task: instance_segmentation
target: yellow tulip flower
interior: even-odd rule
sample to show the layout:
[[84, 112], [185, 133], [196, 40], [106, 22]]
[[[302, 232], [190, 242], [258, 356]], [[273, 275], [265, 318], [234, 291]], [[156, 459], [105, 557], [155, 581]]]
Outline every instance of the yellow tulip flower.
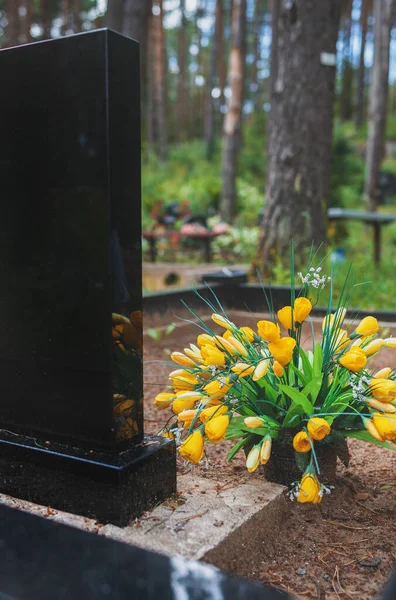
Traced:
[[172, 439], [175, 439], [175, 435], [174, 434], [171, 430], [170, 430], [163, 432], [161, 435], [161, 437]]
[[320, 484], [317, 478], [314, 474], [309, 472], [309, 473], [304, 474], [300, 483], [300, 489], [297, 501], [301, 503], [320, 503], [322, 499], [321, 495], [319, 495], [321, 488]]
[[225, 437], [228, 426], [230, 422], [230, 414], [223, 414], [225, 415], [216, 416], [208, 420], [205, 425], [205, 433], [208, 439], [213, 443], [218, 443], [222, 441]]
[[198, 411], [195, 409], [186, 409], [178, 413], [178, 420], [182, 421], [183, 423], [184, 428], [189, 428], [192, 422], [196, 416]]
[[379, 441], [385, 441], [377, 430], [372, 420], [365, 417], [363, 417], [363, 422], [367, 430], [372, 436], [373, 437]]
[[230, 389], [232, 385], [228, 377], [223, 379], [215, 379], [210, 382], [203, 388], [206, 393], [213, 399], [222, 399], [225, 395]]
[[374, 374], [373, 377], [376, 379], [384, 378], [385, 379], [389, 378], [392, 372], [392, 369], [389, 367], [385, 367]]
[[[350, 343], [350, 339], [349, 338], [346, 330], [340, 329], [342, 330], [337, 330], [336, 335], [336, 340], [334, 346], [334, 351], [336, 352], [340, 352]], [[361, 341], [360, 339], [359, 342]]]
[[300, 431], [294, 436], [293, 441], [293, 447], [295, 451], [301, 453], [305, 453], [311, 450], [311, 444], [309, 440], [309, 438], [306, 432], [304, 431]]
[[221, 315], [214, 313], [211, 318], [214, 322], [220, 326], [228, 330], [233, 330], [237, 329], [235, 325], [230, 321], [226, 318]]
[[184, 352], [188, 357], [192, 358], [195, 362], [202, 363], [203, 361], [200, 349], [196, 345], [192, 344], [190, 344], [190, 348], [184, 348]]
[[274, 374], [278, 377], [280, 377], [282, 376], [284, 372], [284, 368], [279, 362], [275, 360], [273, 364], [273, 370]]
[[192, 374], [187, 371], [180, 369], [174, 371], [169, 374], [169, 379], [171, 379], [174, 387], [175, 391], [184, 390], [188, 391], [189, 390], [193, 390], [198, 383], [198, 379]]
[[371, 399], [367, 399], [367, 403], [370, 407], [383, 412], [390, 413], [396, 413], [396, 406], [390, 403], [384, 403], [377, 400]]
[[374, 413], [372, 417], [372, 421], [376, 429], [381, 437], [385, 440], [393, 442], [396, 442], [396, 414], [388, 414]]
[[252, 428], [256, 428], [261, 427], [265, 424], [263, 420], [261, 418], [254, 416], [249, 416], [251, 417], [247, 417], [244, 419], [244, 423], [247, 427]]
[[212, 406], [204, 409], [200, 412], [199, 417], [202, 423], [204, 423], [209, 419], [214, 416], [215, 417], [220, 416], [224, 414], [229, 410], [227, 406], [222, 406], [216, 405], [218, 406]]
[[318, 417], [311, 417], [308, 422], [307, 428], [310, 436], [313, 440], [319, 441], [325, 438], [329, 434], [331, 429], [329, 423], [325, 419]]
[[224, 354], [221, 350], [214, 346], [210, 345], [204, 345], [201, 349], [201, 353], [204, 360], [204, 364], [207, 366], [213, 365], [217, 366], [221, 366], [225, 364], [226, 358]]
[[242, 326], [239, 330], [242, 335], [242, 338], [247, 342], [253, 342], [255, 337], [254, 331], [249, 327], [247, 326], [243, 327]]
[[186, 398], [175, 398], [177, 399], [173, 401], [172, 406], [172, 411], [177, 415], [183, 411], [193, 409], [195, 405], [195, 400], [193, 400]]
[[251, 449], [247, 457], [246, 462], [246, 466], [249, 472], [253, 472], [256, 470], [260, 463], [260, 445], [256, 445]]
[[200, 334], [197, 338], [197, 344], [200, 348], [204, 345], [211, 345], [215, 346], [216, 345], [214, 337], [207, 334]]
[[238, 352], [237, 351], [234, 345], [227, 339], [221, 336], [215, 336], [215, 340], [216, 346], [222, 350], [223, 351], [227, 351], [229, 354], [234, 355]]
[[283, 366], [287, 365], [292, 359], [293, 355], [293, 351], [296, 344], [296, 340], [290, 337], [284, 337], [275, 342], [269, 342], [268, 348], [273, 357], [277, 361]]
[[396, 338], [392, 337], [389, 337], [385, 339], [384, 342], [385, 347], [394, 348], [396, 348]]
[[250, 365], [246, 363], [238, 362], [231, 368], [231, 371], [238, 374], [240, 378], [246, 377], [247, 376], [251, 374], [254, 370], [254, 366]]
[[259, 336], [266, 341], [270, 342], [274, 342], [280, 339], [280, 329], [279, 325], [267, 320], [262, 320], [257, 323], [258, 333]]
[[267, 359], [263, 359], [265, 360], [260, 361], [256, 367], [254, 371], [253, 378], [252, 376], [253, 381], [257, 381], [259, 380], [266, 375], [267, 372], [269, 367], [269, 360]]
[[171, 404], [175, 397], [174, 393], [165, 392], [161, 392], [155, 397], [154, 402], [154, 404], [157, 408], [162, 409], [168, 408]]
[[235, 348], [239, 354], [245, 357], [249, 356], [248, 355], [248, 352], [246, 348], [240, 341], [235, 338], [231, 336], [231, 337], [228, 338], [228, 340]]
[[366, 356], [369, 357], [375, 354], [381, 349], [384, 344], [384, 340], [380, 338], [377, 338], [362, 348]]
[[300, 297], [295, 300], [294, 305], [294, 324], [302, 324], [306, 320], [310, 313], [312, 309], [312, 304], [308, 298]]
[[379, 326], [378, 322], [376, 318], [371, 316], [363, 318], [359, 325], [356, 328], [355, 333], [358, 335], [367, 336], [371, 336], [379, 331]]
[[204, 455], [204, 438], [201, 429], [198, 429], [188, 436], [185, 440], [181, 446], [179, 451], [181, 456], [190, 462], [195, 464], [199, 463], [202, 459]]
[[173, 352], [170, 356], [171, 360], [177, 364], [188, 367], [196, 367], [196, 363], [190, 358], [184, 354], [180, 352]]
[[382, 402], [387, 403], [393, 401], [396, 397], [396, 382], [392, 380], [388, 379], [378, 378], [373, 378], [370, 382], [369, 387], [371, 392], [375, 398]]
[[355, 372], [357, 372], [364, 368], [367, 362], [367, 358], [363, 350], [359, 347], [353, 347], [346, 352], [340, 359], [340, 364], [349, 370]]
[[261, 446], [260, 453], [260, 462], [261, 464], [265, 464], [269, 461], [271, 453], [272, 445], [272, 440], [271, 438], [268, 434], [264, 439], [264, 440]]
[[285, 329], [290, 330], [293, 328], [293, 310], [291, 306], [285, 306], [277, 312], [277, 316], [279, 321]]

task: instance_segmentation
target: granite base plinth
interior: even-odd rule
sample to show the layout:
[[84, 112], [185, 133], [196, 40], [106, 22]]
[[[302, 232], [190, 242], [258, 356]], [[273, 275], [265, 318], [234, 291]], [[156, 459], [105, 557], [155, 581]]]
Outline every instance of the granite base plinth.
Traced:
[[147, 510], [176, 492], [176, 466], [174, 441], [154, 436], [145, 436], [142, 442], [131, 449], [115, 454], [111, 454], [73, 447], [13, 434], [5, 431], [0, 431], [0, 492], [43, 505], [96, 519], [101, 522], [124, 526]]

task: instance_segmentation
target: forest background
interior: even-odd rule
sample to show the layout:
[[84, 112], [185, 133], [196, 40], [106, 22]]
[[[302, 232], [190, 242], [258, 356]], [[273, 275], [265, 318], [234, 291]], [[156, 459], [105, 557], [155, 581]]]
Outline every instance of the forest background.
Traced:
[[[208, 229], [220, 221], [231, 224], [229, 231], [212, 242], [215, 258], [220, 264], [243, 263], [279, 284], [289, 282], [288, 251], [291, 237], [295, 240], [298, 262], [313, 239], [325, 249], [328, 262], [337, 262], [341, 282], [351, 261], [360, 271], [362, 280], [376, 281], [376, 294], [367, 296], [365, 285], [356, 293], [355, 306], [396, 309], [396, 223], [383, 227], [381, 266], [376, 266], [372, 260], [371, 227], [355, 221], [331, 222], [327, 217], [328, 207], [396, 213], [396, 2], [388, 0], [124, 0], [0, 0], [0, 48], [108, 26], [138, 40], [141, 45], [143, 230], [155, 228], [169, 205], [176, 205], [205, 220]], [[199, 260], [183, 251], [175, 254], [166, 243], [159, 245], [159, 259], [184, 261]], [[175, 229], [182, 227], [182, 219], [172, 224]]]

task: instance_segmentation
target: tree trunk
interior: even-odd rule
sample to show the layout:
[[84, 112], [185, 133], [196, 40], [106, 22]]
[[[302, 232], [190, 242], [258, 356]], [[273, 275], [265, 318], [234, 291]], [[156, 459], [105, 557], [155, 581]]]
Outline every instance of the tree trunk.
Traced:
[[376, 210], [378, 201], [377, 190], [381, 162], [383, 158], [386, 124], [389, 66], [390, 38], [393, 0], [375, 0], [374, 5], [374, 60], [372, 70], [372, 77], [369, 106], [369, 128], [366, 159], [366, 178], [365, 193], [368, 210]]
[[50, 4], [50, 0], [41, 0], [41, 15], [43, 31], [42, 38], [44, 40], [51, 38], [51, 27]]
[[81, 14], [80, 16], [81, 8], [81, 0], [73, 0], [73, 29], [74, 33], [82, 32], [81, 31]]
[[181, 21], [178, 33], [178, 64], [179, 68], [177, 94], [177, 115], [176, 140], [186, 140], [188, 129], [189, 109], [190, 97], [189, 83], [187, 74], [188, 60], [187, 21], [185, 11], [185, 0], [180, 0]]
[[[150, 15], [152, 8], [152, 0], [124, 0], [124, 6], [122, 26], [121, 32], [131, 37], [140, 43], [140, 59], [142, 80], [145, 81], [147, 68], [147, 50], [148, 28], [149, 15]], [[161, 3], [161, 11], [162, 9], [162, 1]], [[110, 5], [113, 0], [110, 0]]]
[[222, 178], [222, 191], [220, 205], [220, 214], [225, 221], [230, 222], [235, 214], [236, 204], [236, 181], [238, 157], [241, 141], [241, 125], [244, 94], [245, 56], [246, 4], [246, 0], [233, 0], [232, 19], [232, 34], [228, 73], [228, 77], [231, 93], [228, 104], [228, 109], [224, 119], [223, 132], [223, 155]]
[[161, 162], [165, 162], [167, 157], [167, 138], [166, 115], [166, 60], [165, 31], [163, 25], [163, 11], [162, 0], [157, 0], [153, 7], [152, 21], [151, 25], [152, 29], [153, 61], [152, 65], [153, 71], [153, 95], [155, 122], [155, 132], [157, 136], [158, 146], [158, 152]]
[[339, 104], [339, 115], [341, 120], [347, 120], [351, 118], [352, 114], [352, 91], [353, 69], [351, 62], [351, 38], [352, 18], [351, 13], [353, 4], [352, 0], [347, 0], [345, 7], [343, 34], [343, 50], [342, 73], [342, 83]]
[[24, 0], [23, 5], [25, 9], [25, 13], [21, 20], [21, 24], [20, 28], [21, 30], [21, 40], [23, 43], [27, 43], [31, 42], [32, 37], [31, 36], [32, 16], [33, 0]]
[[224, 106], [225, 102], [224, 89], [226, 84], [227, 70], [225, 55], [224, 25], [224, 0], [217, 0], [216, 7], [216, 37], [217, 59], [218, 84], [220, 91], [220, 95], [219, 100], [220, 106]]
[[107, 27], [114, 30], [118, 32], [122, 32], [123, 27], [124, 5], [124, 0], [108, 0], [107, 7], [105, 22]]
[[278, 47], [279, 29], [279, 20], [281, 4], [281, 0], [271, 0], [271, 44], [270, 67], [270, 98], [273, 98], [275, 84], [278, 74], [279, 51]]
[[357, 129], [363, 124], [365, 116], [364, 105], [365, 107], [365, 53], [368, 24], [368, 17], [371, 0], [362, 0], [360, 17], [361, 31], [361, 41], [359, 65], [357, 77], [357, 87], [356, 104], [355, 125]]
[[19, 44], [19, 19], [18, 8], [19, 2], [16, 0], [7, 0], [6, 7], [6, 13], [8, 22], [7, 29], [7, 46], [10, 47], [15, 46]]
[[70, 24], [70, 16], [71, 12], [70, 7], [70, 1], [72, 0], [62, 0], [62, 22], [61, 31], [62, 35], [66, 35], [68, 30], [69, 30]]
[[262, 94], [259, 93], [258, 63], [261, 59], [262, 41], [262, 31], [266, 9], [266, 4], [265, 0], [255, 0], [254, 26], [253, 43], [253, 49], [254, 61], [252, 67], [252, 78], [253, 106], [254, 111], [258, 110], [259, 105], [262, 101]]
[[204, 118], [205, 132], [205, 138], [207, 149], [206, 153], [208, 161], [212, 158], [215, 144], [215, 100], [212, 95], [212, 92], [215, 86], [216, 80], [216, 68], [218, 53], [218, 44], [220, 37], [219, 28], [222, 24], [222, 18], [221, 14], [223, 9], [223, 0], [216, 0], [215, 9], [215, 26], [212, 38], [212, 44], [210, 56], [209, 71], [207, 80], [206, 91], [205, 120]]
[[288, 265], [290, 240], [294, 239], [297, 264], [314, 239], [316, 245], [326, 240], [326, 215], [330, 190], [330, 172], [335, 81], [335, 55], [341, 4], [341, 0], [328, 0], [321, 2], [314, 0], [281, 0], [278, 22], [278, 40], [277, 75], [272, 85], [268, 161], [268, 172], [266, 190], [266, 203], [259, 242], [251, 273], [255, 274], [257, 270], [263, 275], [269, 274], [276, 257]]

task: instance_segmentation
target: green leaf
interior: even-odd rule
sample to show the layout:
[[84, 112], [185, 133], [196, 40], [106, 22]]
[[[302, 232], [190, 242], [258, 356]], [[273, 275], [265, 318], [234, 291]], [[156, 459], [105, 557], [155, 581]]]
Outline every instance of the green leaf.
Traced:
[[[338, 413], [338, 414], [342, 413], [349, 404], [349, 403], [352, 398], [351, 392], [348, 392], [336, 397], [334, 401], [330, 405], [326, 406], [325, 411], [329, 413]], [[335, 415], [332, 416], [336, 419]]]
[[259, 383], [260, 387], [265, 390], [267, 397], [271, 402], [276, 403], [278, 396], [278, 394], [276, 390], [270, 385], [268, 381], [263, 377], [256, 383]]
[[228, 454], [228, 458], [227, 456], [228, 461], [231, 461], [237, 453], [244, 445], [248, 443], [248, 442], [251, 437], [252, 436], [248, 435], [237, 442], [232, 448]]
[[320, 343], [318, 342], [315, 347], [313, 359], [313, 374], [314, 376], [318, 376], [320, 375], [322, 371], [323, 361], [323, 351]]
[[263, 427], [251, 428], [250, 428], [246, 426], [242, 426], [241, 429], [244, 432], [256, 435], [264, 436], [267, 435], [269, 427], [265, 425], [261, 426]]
[[297, 377], [297, 380], [304, 386], [306, 386], [307, 385], [309, 381], [308, 377], [304, 374], [292, 363], [289, 364], [289, 369], [290, 369], [294, 372]]
[[301, 392], [303, 394], [307, 397], [310, 396], [310, 399], [313, 405], [314, 404], [320, 391], [322, 384], [323, 377], [323, 373], [320, 373], [320, 375], [315, 375], [311, 380], [304, 388]]
[[304, 415], [304, 409], [299, 404], [293, 403], [292, 404], [289, 409], [284, 418], [282, 426], [286, 428], [287, 427], [295, 427], [299, 425], [299, 418]]
[[345, 466], [348, 467], [350, 457], [347, 443], [346, 439], [344, 435], [341, 431], [333, 430], [330, 437], [333, 441], [337, 455]]
[[302, 453], [298, 452], [294, 453], [296, 463], [299, 469], [302, 473], [304, 473], [309, 464], [310, 460], [310, 456], [311, 452]]
[[303, 393], [290, 386], [284, 385], [279, 385], [280, 390], [284, 392], [288, 396], [297, 404], [301, 405], [305, 412], [309, 415], [313, 413], [313, 405]]
[[176, 327], [175, 325], [171, 323], [170, 326], [169, 324], [165, 331], [165, 336], [167, 336], [171, 334]]
[[153, 328], [149, 328], [146, 332], [150, 337], [156, 341], [158, 341], [160, 336], [159, 330]]
[[308, 379], [309, 381], [312, 377], [312, 367], [309, 359], [307, 354], [305, 353], [301, 347], [300, 348], [300, 355], [303, 367], [304, 373], [304, 374]]
[[355, 431], [345, 432], [344, 436], [348, 437], [361, 440], [367, 442], [372, 443], [391, 450], [396, 451], [396, 446], [392, 445], [387, 442], [382, 442], [376, 439], [366, 430], [359, 431]]

